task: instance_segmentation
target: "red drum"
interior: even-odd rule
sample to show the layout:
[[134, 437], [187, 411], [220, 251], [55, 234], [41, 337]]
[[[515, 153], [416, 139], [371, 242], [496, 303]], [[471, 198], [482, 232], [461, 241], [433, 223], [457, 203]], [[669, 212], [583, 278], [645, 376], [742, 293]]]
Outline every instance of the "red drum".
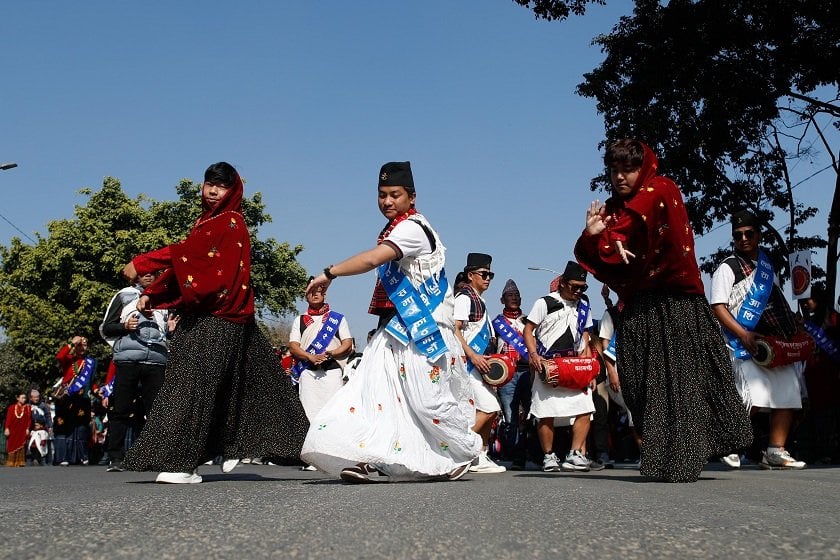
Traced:
[[757, 352], [751, 357], [756, 364], [769, 369], [790, 364], [808, 359], [814, 351], [815, 343], [812, 337], [804, 332], [800, 331], [789, 340], [768, 336], [756, 339]]
[[588, 387], [590, 382], [599, 374], [600, 367], [596, 357], [558, 357], [549, 359], [541, 359], [542, 367], [541, 377], [545, 383], [554, 386], [559, 386], [570, 389], [582, 390]]
[[512, 380], [515, 373], [515, 364], [508, 354], [494, 354], [487, 357], [489, 363], [490, 369], [488, 373], [483, 373], [482, 378], [488, 384], [495, 387], [499, 387], [504, 385]]

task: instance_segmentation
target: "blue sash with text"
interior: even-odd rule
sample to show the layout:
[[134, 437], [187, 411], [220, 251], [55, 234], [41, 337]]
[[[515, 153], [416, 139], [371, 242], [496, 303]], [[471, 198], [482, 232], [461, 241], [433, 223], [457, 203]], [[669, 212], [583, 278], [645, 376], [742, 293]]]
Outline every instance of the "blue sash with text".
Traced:
[[[484, 323], [480, 331], [475, 334], [467, 343], [469, 347], [475, 351], [478, 355], [483, 355], [489, 344], [491, 336], [490, 328], [488, 322], [484, 319]], [[475, 368], [471, 361], [468, 358], [466, 362], [467, 371], [470, 372]]]
[[[766, 307], [773, 286], [774, 270], [765, 252], [760, 250], [758, 256], [757, 267], [754, 274], [754, 278], [746, 297], [739, 310], [736, 321], [746, 329], [752, 331], [758, 323]], [[738, 337], [726, 329], [722, 329], [734, 353], [734, 357], [740, 359], [747, 359], [752, 358]]]
[[834, 362], [840, 362], [840, 350], [826, 334], [823, 329], [808, 321], [804, 321], [803, 325], [804, 329], [814, 340], [818, 347], [830, 357]]
[[448, 349], [432, 313], [444, 299], [447, 287], [447, 282], [444, 269], [436, 279], [433, 275], [416, 289], [409, 279], [400, 269], [397, 261], [391, 261], [378, 267], [378, 274], [387, 295], [395, 306], [397, 312], [384, 329], [403, 345], [407, 345], [411, 340], [429, 362], [434, 362], [446, 353]]
[[[343, 315], [331, 310], [323, 321], [321, 328], [313, 341], [306, 349], [307, 353], [321, 354], [326, 351], [328, 346], [331, 341], [337, 334]], [[307, 369], [308, 362], [304, 360], [296, 360], [292, 367], [292, 380], [297, 383], [303, 371]]]
[[604, 351], [605, 355], [610, 358], [614, 361], [616, 360], [616, 343], [617, 333], [618, 332], [614, 331], [607, 347]]
[[577, 321], [578, 339], [579, 341], [581, 339], [585, 330], [589, 315], [590, 307], [588, 302], [584, 299], [580, 299], [578, 305]]
[[83, 364], [76, 373], [73, 379], [70, 383], [67, 390], [69, 394], [83, 393], [89, 385], [90, 380], [95, 367], [96, 362], [94, 358], [90, 357], [86, 357]]
[[494, 329], [501, 339], [516, 351], [523, 360], [529, 360], [529, 354], [522, 335], [511, 326], [501, 313], [492, 322]]

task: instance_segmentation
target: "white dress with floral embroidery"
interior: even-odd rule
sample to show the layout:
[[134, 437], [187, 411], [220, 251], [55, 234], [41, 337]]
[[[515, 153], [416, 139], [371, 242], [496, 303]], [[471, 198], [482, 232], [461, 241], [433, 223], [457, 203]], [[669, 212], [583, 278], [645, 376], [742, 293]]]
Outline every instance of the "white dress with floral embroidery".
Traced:
[[[423, 479], [447, 474], [459, 465], [472, 461], [481, 450], [481, 438], [471, 430], [475, 417], [475, 406], [467, 373], [463, 364], [463, 353], [453, 331], [453, 297], [450, 285], [443, 301], [433, 313], [449, 351], [432, 364], [411, 342], [405, 347], [382, 328], [378, 329], [365, 349], [356, 372], [325, 406], [312, 422], [301, 455], [302, 460], [336, 477], [342, 469], [361, 462], [370, 463], [394, 481]], [[415, 286], [443, 270], [445, 249], [437, 235], [422, 215], [417, 214], [397, 225], [385, 240], [403, 254], [399, 266]], [[434, 251], [420, 222], [424, 224], [435, 239]]]

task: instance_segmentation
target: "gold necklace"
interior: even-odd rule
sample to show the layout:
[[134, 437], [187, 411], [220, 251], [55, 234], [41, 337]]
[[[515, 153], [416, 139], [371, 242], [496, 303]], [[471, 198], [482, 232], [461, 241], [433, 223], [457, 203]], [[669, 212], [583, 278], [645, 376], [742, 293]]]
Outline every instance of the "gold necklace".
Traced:
[[[24, 411], [24, 406], [20, 405], [19, 403], [15, 403], [15, 411], [14, 413], [16, 418], [20, 419], [23, 417]], [[18, 408], [20, 411], [20, 413], [18, 413]]]

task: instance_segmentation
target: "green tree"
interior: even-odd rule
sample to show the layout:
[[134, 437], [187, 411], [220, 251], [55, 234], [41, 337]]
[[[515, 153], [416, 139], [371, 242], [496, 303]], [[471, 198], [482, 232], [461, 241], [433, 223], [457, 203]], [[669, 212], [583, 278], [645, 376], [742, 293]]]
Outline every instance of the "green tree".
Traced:
[[[840, 3], [820, 0], [781, 0], [770, 3], [758, 0], [677, 0], [662, 4], [655, 0], [636, 0], [633, 14], [622, 17], [609, 34], [597, 36], [594, 41], [606, 55], [602, 65], [585, 75], [577, 93], [597, 100], [597, 110], [604, 115], [607, 140], [634, 136], [651, 144], [661, 157], [661, 168], [681, 185], [695, 230], [700, 234], [726, 220], [733, 210], [748, 206], [769, 224], [778, 212], [785, 216], [784, 235], [772, 230], [779, 265], [785, 251], [826, 247], [826, 241], [817, 236], [801, 236], [797, 230], [817, 212], [796, 202], [790, 171], [794, 165], [806, 163], [835, 173], [835, 195], [829, 218], [826, 270], [828, 290], [833, 294], [836, 277], [837, 241], [840, 230], [840, 141], [836, 140], [840, 115], [840, 24]], [[548, 18], [569, 3], [546, 0], [537, 16]], [[716, 256], [702, 262], [706, 271], [714, 267]], [[603, 176], [593, 180], [593, 189], [606, 186]], [[532, 2], [516, 2], [531, 7]]]
[[515, 3], [528, 8], [534, 11], [536, 17], [548, 20], [566, 20], [570, 14], [579, 15], [583, 15], [588, 4], [592, 3], [602, 5], [606, 3], [605, 0], [514, 0]]
[[[29, 245], [14, 237], [9, 246], [0, 246], [0, 325], [6, 332], [8, 349], [14, 357], [18, 383], [45, 386], [58, 376], [54, 356], [61, 342], [76, 334], [88, 336], [91, 355], [97, 357], [102, 369], [110, 356], [110, 350], [98, 335], [98, 327], [106, 306], [114, 293], [125, 285], [120, 274], [122, 268], [133, 256], [183, 239], [200, 213], [199, 197], [200, 185], [184, 179], [175, 187], [179, 199], [172, 201], [156, 201], [144, 196], [128, 198], [117, 179], [106, 177], [99, 191], [87, 188], [79, 191], [89, 197], [86, 205], [76, 207], [73, 218], [49, 222], [47, 237], [38, 236], [37, 243]], [[271, 239], [257, 239], [257, 229], [269, 220], [260, 193], [243, 200], [243, 212], [250, 227], [252, 243], [252, 278], [258, 314], [278, 316], [294, 311], [295, 301], [304, 291], [307, 275], [295, 258], [303, 248]], [[0, 376], [7, 372], [5, 361], [0, 363]]]

